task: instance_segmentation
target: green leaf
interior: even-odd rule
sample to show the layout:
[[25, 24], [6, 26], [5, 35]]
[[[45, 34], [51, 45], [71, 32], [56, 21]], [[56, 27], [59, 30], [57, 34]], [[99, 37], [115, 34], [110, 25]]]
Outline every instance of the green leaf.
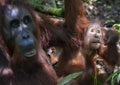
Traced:
[[119, 32], [120, 32], [120, 24], [115, 24], [112, 26], [116, 27], [116, 31]]
[[107, 4], [106, 9], [112, 9], [112, 6], [108, 5]]
[[117, 77], [118, 76], [114, 76], [111, 81], [111, 85], [115, 85], [115, 84]]
[[111, 23], [115, 23], [115, 20], [113, 19], [109, 19], [105, 22]]
[[57, 85], [64, 85], [73, 79], [81, 75], [83, 73], [81, 72], [75, 72], [77, 73], [73, 73], [65, 77], [60, 81], [59, 81]]
[[97, 85], [102, 85], [102, 82], [96, 77], [98, 76], [92, 75], [91, 74], [91, 78], [94, 80], [94, 84]]
[[117, 80], [119, 73], [120, 75], [120, 70], [119, 70], [115, 72], [110, 75], [106, 80], [107, 83], [109, 80], [111, 80], [111, 85], [114, 85]]
[[112, 26], [116, 26], [120, 27], [120, 24], [115, 24]]

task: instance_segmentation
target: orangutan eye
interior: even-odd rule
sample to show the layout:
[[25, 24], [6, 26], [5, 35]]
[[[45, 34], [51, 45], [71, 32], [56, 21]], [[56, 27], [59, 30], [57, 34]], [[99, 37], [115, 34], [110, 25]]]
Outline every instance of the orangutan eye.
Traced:
[[25, 16], [23, 19], [23, 21], [26, 25], [31, 23], [32, 21], [32, 20], [30, 16]]
[[97, 30], [97, 33], [100, 33], [100, 30]]
[[91, 32], [94, 32], [94, 29], [91, 29]]
[[16, 19], [15, 19], [11, 21], [10, 24], [11, 28], [18, 28], [20, 25], [20, 21]]

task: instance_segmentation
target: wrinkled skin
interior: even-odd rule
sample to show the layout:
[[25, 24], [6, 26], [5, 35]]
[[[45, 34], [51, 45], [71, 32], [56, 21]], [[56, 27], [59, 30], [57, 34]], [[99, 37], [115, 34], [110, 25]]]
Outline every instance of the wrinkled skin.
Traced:
[[2, 34], [3, 33], [5, 39], [5, 43], [6, 42], [9, 49], [10, 50], [11, 50], [10, 54], [14, 55], [11, 53], [13, 53], [12, 51], [17, 48], [19, 50], [16, 50], [17, 53], [25, 57], [32, 57], [36, 55], [36, 39], [34, 35], [32, 34], [36, 31], [35, 29], [35, 25], [31, 16], [28, 11], [29, 10], [27, 10], [22, 7], [17, 7], [19, 8], [12, 6], [8, 6], [5, 10], [5, 22], [3, 30]]

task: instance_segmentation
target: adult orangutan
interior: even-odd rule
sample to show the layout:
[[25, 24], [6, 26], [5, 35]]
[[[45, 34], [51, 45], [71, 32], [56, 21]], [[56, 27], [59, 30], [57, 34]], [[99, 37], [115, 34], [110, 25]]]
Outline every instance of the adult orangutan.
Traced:
[[65, 38], [63, 37], [65, 44], [62, 45], [63, 50], [61, 55], [59, 59], [57, 70], [58, 77], [59, 76], [64, 76], [74, 72], [76, 72], [84, 69], [85, 65], [85, 61], [81, 53], [82, 44], [83, 44], [84, 28], [88, 27], [89, 21], [86, 17], [83, 5], [82, 4], [81, 0], [65, 0], [65, 14], [64, 19], [65, 17], [65, 22], [63, 26], [65, 34], [66, 34], [66, 37]]
[[[42, 47], [42, 41], [40, 37], [41, 37], [41, 29], [38, 23], [40, 21], [37, 21], [36, 13], [30, 7], [28, 3], [22, 0], [8, 0], [4, 1], [4, 0], [0, 2], [1, 3], [0, 8], [0, 35], [1, 39], [0, 43], [2, 51], [5, 54], [1, 56], [0, 57], [0, 62], [3, 57], [5, 62], [1, 63], [0, 67], [3, 67], [6, 65], [3, 64], [7, 63], [5, 68], [3, 68], [3, 71], [7, 69], [11, 70], [6, 73], [8, 74], [11, 72], [11, 75], [9, 76], [5, 76], [5, 78], [2, 77], [4, 72], [3, 72], [1, 72], [0, 77], [0, 84], [3, 85], [56, 85], [57, 83], [57, 78], [56, 74], [51, 65]], [[3, 80], [5, 79], [8, 79], [8, 81]], [[3, 43], [4, 45], [4, 46], [2, 45]], [[7, 78], [10, 77], [9, 79]]]

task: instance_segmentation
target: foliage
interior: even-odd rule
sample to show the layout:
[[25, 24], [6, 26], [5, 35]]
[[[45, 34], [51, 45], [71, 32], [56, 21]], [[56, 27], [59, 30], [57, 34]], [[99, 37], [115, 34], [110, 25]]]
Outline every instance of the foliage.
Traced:
[[111, 81], [111, 85], [116, 85], [116, 83], [120, 83], [120, 69], [119, 71], [120, 68], [118, 67], [116, 67], [116, 68], [112, 74], [107, 78], [106, 82]]
[[73, 79], [81, 75], [83, 73], [81, 72], [75, 72], [77, 73], [73, 73], [65, 77], [60, 81], [59, 81], [57, 85], [64, 85]]
[[43, 0], [31, 0], [29, 1], [35, 9], [36, 10], [40, 12], [48, 14], [53, 15], [60, 17], [64, 16], [63, 15], [64, 10], [64, 6], [62, 2], [60, 2], [60, 1], [55, 3], [55, 0], [52, 0], [48, 2], [47, 0], [46, 2]]
[[[113, 73], [111, 74], [110, 75], [106, 80], [106, 82], [107, 82], [111, 81], [111, 85], [116, 85], [116, 83], [120, 83], [120, 70], [116, 69], [115, 69]], [[59, 81], [57, 85], [64, 85], [73, 79], [81, 75], [83, 73], [81, 72], [78, 72], [70, 74], [69, 75], [65, 77], [61, 80]], [[94, 85], [102, 85], [102, 83], [95, 75], [91, 75], [91, 77], [94, 81]], [[119, 69], [120, 69], [120, 68], [119, 67]]]
[[115, 24], [113, 25], [116, 29], [116, 31], [120, 33], [120, 24]]
[[102, 82], [96, 77], [98, 76], [92, 75], [91, 76], [91, 77], [94, 81], [94, 85], [102, 85]]

